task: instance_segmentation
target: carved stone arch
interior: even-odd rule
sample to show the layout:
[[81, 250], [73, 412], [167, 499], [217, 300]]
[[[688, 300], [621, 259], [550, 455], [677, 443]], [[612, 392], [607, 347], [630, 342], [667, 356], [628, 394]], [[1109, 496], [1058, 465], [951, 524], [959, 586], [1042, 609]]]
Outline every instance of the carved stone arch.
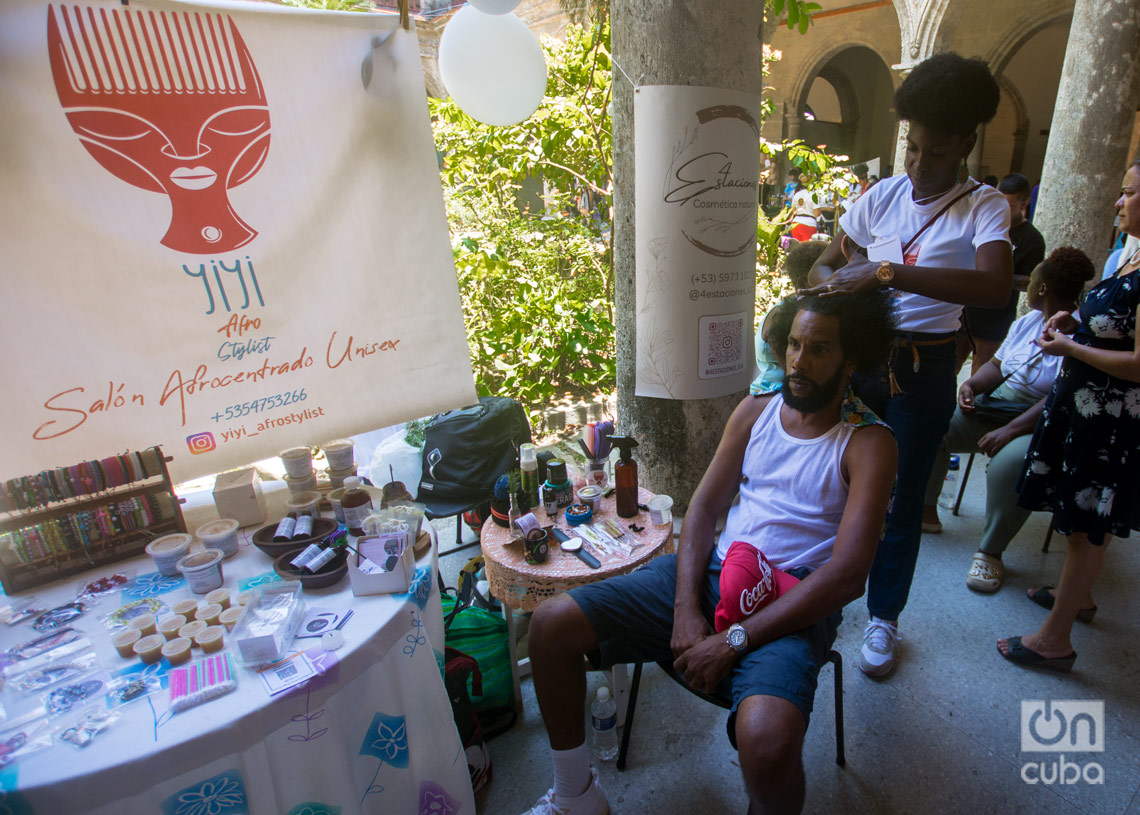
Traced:
[[1020, 130], [1028, 126], [1029, 120], [1028, 107], [1020, 90], [1008, 79], [1000, 73], [995, 75], [996, 80], [1003, 93], [1007, 95], [1013, 105], [1016, 115], [1017, 128]]
[[834, 68], [828, 63], [816, 74], [812, 81], [805, 86], [801, 95], [796, 104], [795, 115], [802, 116], [806, 110], [808, 97], [816, 79], [824, 79], [834, 89], [839, 105], [841, 114], [840, 122], [854, 122], [861, 114], [858, 101], [858, 97], [851, 79], [844, 73]]
[[[867, 48], [878, 56], [891, 74], [896, 86], [899, 80], [890, 70], [891, 58], [880, 46], [866, 40], [850, 40], [844, 42], [820, 47], [801, 63], [801, 67], [795, 76], [789, 93], [784, 97], [788, 100], [794, 100], [796, 115], [803, 111], [813, 81], [827, 66], [834, 57], [851, 48], [858, 47]], [[836, 89], [837, 94], [841, 93], [835, 82], [825, 77]], [[843, 101], [840, 95], [841, 105]]]
[[1044, 29], [1064, 20], [1072, 17], [1075, 0], [1043, 0], [1040, 4], [1035, 6], [1031, 15], [1027, 15], [1010, 25], [986, 56], [986, 61], [995, 76], [1001, 74], [1015, 54], [1031, 39]]

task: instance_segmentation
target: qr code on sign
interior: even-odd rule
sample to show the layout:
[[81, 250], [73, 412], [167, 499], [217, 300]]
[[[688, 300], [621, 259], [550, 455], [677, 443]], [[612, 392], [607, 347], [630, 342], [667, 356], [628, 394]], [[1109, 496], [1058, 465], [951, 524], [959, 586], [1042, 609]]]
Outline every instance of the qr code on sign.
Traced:
[[706, 379], [722, 377], [743, 371], [748, 363], [748, 357], [745, 333], [747, 315], [741, 314], [709, 316], [701, 318], [699, 326], [699, 352], [700, 378]]

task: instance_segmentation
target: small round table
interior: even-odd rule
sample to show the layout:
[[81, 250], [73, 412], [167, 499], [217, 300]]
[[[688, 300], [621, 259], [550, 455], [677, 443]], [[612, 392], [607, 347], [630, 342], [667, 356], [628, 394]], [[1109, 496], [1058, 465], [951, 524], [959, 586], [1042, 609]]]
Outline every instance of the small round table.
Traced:
[[[492, 594], [500, 601], [507, 622], [516, 704], [521, 706], [520, 677], [529, 674], [529, 660], [517, 661], [512, 609], [531, 613], [545, 599], [576, 587], [630, 572], [657, 556], [674, 552], [673, 523], [652, 525], [647, 511], [641, 511], [633, 518], [619, 518], [616, 513], [616, 499], [612, 496], [602, 499], [600, 510], [591, 523], [611, 517], [618, 522], [630, 545], [635, 547], [629, 558], [618, 552], [607, 553], [588, 543], [587, 548], [600, 560], [600, 568], [592, 568], [573, 553], [562, 552], [557, 540], [551, 537], [549, 558], [544, 564], [532, 565], [526, 563], [521, 543], [510, 543], [509, 530], [489, 520], [482, 526], [480, 541]], [[553, 520], [553, 525], [572, 537], [582, 537], [566, 520], [561, 509]], [[639, 487], [638, 503], [644, 507], [655, 494]], [[544, 527], [550, 526], [552, 519], [541, 509], [534, 513]], [[642, 529], [639, 533], [631, 529], [630, 523]], [[615, 687], [615, 698], [621, 695], [619, 687]], [[625, 712], [619, 698], [618, 710]], [[615, 675], [615, 685], [623, 684]]]

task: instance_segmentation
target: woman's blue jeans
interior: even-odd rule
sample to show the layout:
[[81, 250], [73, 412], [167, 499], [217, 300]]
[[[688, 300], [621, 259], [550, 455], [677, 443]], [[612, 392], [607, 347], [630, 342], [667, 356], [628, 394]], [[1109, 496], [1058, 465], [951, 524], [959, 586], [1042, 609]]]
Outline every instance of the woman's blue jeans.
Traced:
[[[895, 350], [893, 368], [901, 393], [890, 398], [886, 379], [869, 382], [865, 379], [856, 383], [857, 394], [894, 430], [899, 456], [897, 478], [883, 537], [879, 544], [868, 579], [867, 604], [871, 616], [895, 622], [906, 605], [918, 556], [925, 491], [941, 441], [947, 430], [956, 405], [956, 343], [951, 341], [940, 344], [915, 346], [905, 343]], [[931, 335], [902, 335], [918, 340], [930, 339]], [[914, 371], [916, 350], [918, 355], [918, 372]]]

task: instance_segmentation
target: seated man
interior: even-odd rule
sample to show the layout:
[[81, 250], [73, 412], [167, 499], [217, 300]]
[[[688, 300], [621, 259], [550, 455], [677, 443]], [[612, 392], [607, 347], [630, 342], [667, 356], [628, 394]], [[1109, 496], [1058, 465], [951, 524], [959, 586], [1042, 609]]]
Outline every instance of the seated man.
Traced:
[[[530, 628], [530, 653], [534, 685], [553, 753], [554, 786], [529, 813], [533, 815], [602, 815], [610, 809], [589, 765], [583, 713], [586, 684], [583, 654], [599, 669], [626, 662], [670, 659], [692, 689], [732, 696], [727, 735], [737, 749], [749, 797], [758, 812], [800, 812], [805, 792], [801, 753], [819, 670], [833, 642], [843, 606], [861, 596], [882, 530], [896, 469], [896, 449], [891, 432], [851, 395], [847, 384], [854, 369], [873, 370], [888, 354], [892, 323], [889, 302], [878, 293], [799, 301], [786, 344], [787, 381], [779, 394], [747, 397], [732, 414], [714, 457], [695, 492], [685, 517], [677, 556], [661, 556], [631, 574], [584, 586], [546, 601], [535, 611]], [[748, 540], [775, 565], [801, 580], [784, 594], [719, 635], [713, 631], [713, 611], [718, 602], [720, 563], [734, 540]], [[740, 501], [729, 510], [727, 526], [714, 548], [715, 522], [739, 489]]]

